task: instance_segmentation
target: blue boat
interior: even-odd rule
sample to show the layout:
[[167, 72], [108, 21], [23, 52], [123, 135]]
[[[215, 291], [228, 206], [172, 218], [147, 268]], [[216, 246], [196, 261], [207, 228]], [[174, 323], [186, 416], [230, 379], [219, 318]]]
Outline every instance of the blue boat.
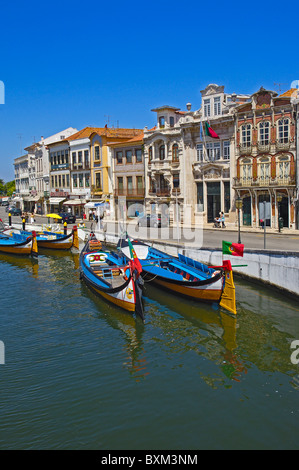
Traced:
[[136, 313], [144, 322], [144, 316], [142, 298], [142, 279], [132, 263], [124, 257], [119, 257], [116, 253], [103, 249], [101, 242], [97, 240], [93, 233], [82, 250], [80, 256], [80, 276], [91, 289], [99, 296], [129, 312]]
[[235, 292], [230, 262], [218, 267], [213, 268], [180, 254], [176, 257], [169, 255], [146, 244], [138, 240], [131, 240], [129, 244], [127, 239], [120, 239], [118, 243], [118, 248], [128, 260], [130, 257], [130, 244], [132, 245], [141, 264], [142, 268], [142, 276], [145, 281], [151, 281], [159, 287], [166, 289], [177, 295], [199, 301], [218, 303], [232, 313], [236, 313], [235, 300]]
[[37, 256], [38, 250], [36, 239], [36, 232], [31, 232], [33, 233], [29, 236], [14, 233], [10, 236], [6, 235], [2, 233], [0, 235], [0, 252], [9, 254], [26, 255], [30, 255]]

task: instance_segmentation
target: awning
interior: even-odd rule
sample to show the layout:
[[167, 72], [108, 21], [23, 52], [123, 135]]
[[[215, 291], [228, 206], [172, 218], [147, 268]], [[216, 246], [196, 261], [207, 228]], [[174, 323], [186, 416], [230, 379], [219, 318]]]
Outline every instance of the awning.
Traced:
[[85, 205], [86, 201], [81, 199], [72, 199], [74, 200], [69, 200], [63, 203], [63, 205]]
[[85, 207], [88, 208], [94, 208], [103, 204], [104, 204], [104, 200], [102, 201], [97, 201], [91, 202], [91, 201], [85, 204]]
[[34, 196], [36, 197], [31, 197], [30, 196], [29, 201], [33, 202], [37, 202], [40, 198], [40, 196]]
[[13, 198], [12, 201], [22, 201], [22, 198], [21, 197], [17, 197], [17, 196]]
[[50, 197], [49, 199], [49, 203], [54, 205], [57, 204], [58, 204], [66, 199], [66, 198]]

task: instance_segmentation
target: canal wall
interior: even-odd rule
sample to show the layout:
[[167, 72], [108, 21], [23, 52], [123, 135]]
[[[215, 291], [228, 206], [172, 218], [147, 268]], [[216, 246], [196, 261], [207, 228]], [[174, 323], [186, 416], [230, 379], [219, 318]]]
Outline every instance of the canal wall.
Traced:
[[[238, 257], [226, 255], [222, 256], [222, 250], [213, 248], [204, 247], [200, 249], [161, 241], [151, 241], [152, 246], [171, 255], [176, 256], [180, 253], [197, 261], [202, 262], [210, 266], [218, 266], [222, 265], [223, 257], [230, 260], [235, 274], [259, 283], [263, 283], [276, 288], [299, 298], [299, 252], [282, 251], [274, 250], [245, 249], [243, 257]], [[106, 233], [104, 238], [103, 232], [96, 232], [97, 237], [108, 244], [115, 245], [118, 243], [118, 237], [112, 234]], [[82, 240], [85, 235], [83, 231], [79, 235]], [[147, 239], [142, 241], [149, 243]]]

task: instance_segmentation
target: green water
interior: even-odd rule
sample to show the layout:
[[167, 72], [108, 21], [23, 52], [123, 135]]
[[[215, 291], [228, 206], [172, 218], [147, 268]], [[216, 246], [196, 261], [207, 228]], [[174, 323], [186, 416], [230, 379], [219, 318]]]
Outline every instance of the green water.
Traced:
[[145, 284], [145, 325], [139, 320], [96, 297], [79, 279], [78, 254], [44, 251], [35, 264], [32, 260], [0, 255], [1, 300], [0, 321], [0, 340], [5, 344], [5, 364], [0, 365], [1, 394], [0, 407], [0, 449], [124, 449], [128, 450], [233, 449], [298, 449], [299, 385], [299, 366], [291, 363], [291, 341], [299, 338], [298, 303], [262, 287], [235, 279], [238, 314], [235, 319], [215, 307], [181, 300], [150, 285]]

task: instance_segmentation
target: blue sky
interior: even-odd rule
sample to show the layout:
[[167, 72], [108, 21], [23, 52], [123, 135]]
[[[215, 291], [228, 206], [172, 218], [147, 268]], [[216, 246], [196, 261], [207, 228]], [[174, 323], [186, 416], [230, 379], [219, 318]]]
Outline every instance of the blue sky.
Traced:
[[292, 81], [299, 78], [298, 39], [296, 21], [298, 4], [290, 0], [284, 7], [269, 1], [231, 2], [167, 1], [138, 2], [62, 1], [42, 2], [17, 0], [1, 6], [0, 53], [0, 79], [5, 83], [5, 104], [0, 104], [0, 178], [8, 181], [14, 178], [13, 159], [21, 155], [21, 150], [32, 143], [68, 127], [82, 128], [89, 125], [102, 128], [108, 121], [111, 126], [143, 128], [155, 125], [155, 114], [150, 109], [166, 104], [186, 109], [186, 103], [191, 101], [193, 111], [200, 107], [200, 91], [210, 83], [224, 84], [226, 92], [253, 93], [261, 87], [279, 91], [279, 87], [274, 83], [280, 83], [282, 92], [289, 89]]

